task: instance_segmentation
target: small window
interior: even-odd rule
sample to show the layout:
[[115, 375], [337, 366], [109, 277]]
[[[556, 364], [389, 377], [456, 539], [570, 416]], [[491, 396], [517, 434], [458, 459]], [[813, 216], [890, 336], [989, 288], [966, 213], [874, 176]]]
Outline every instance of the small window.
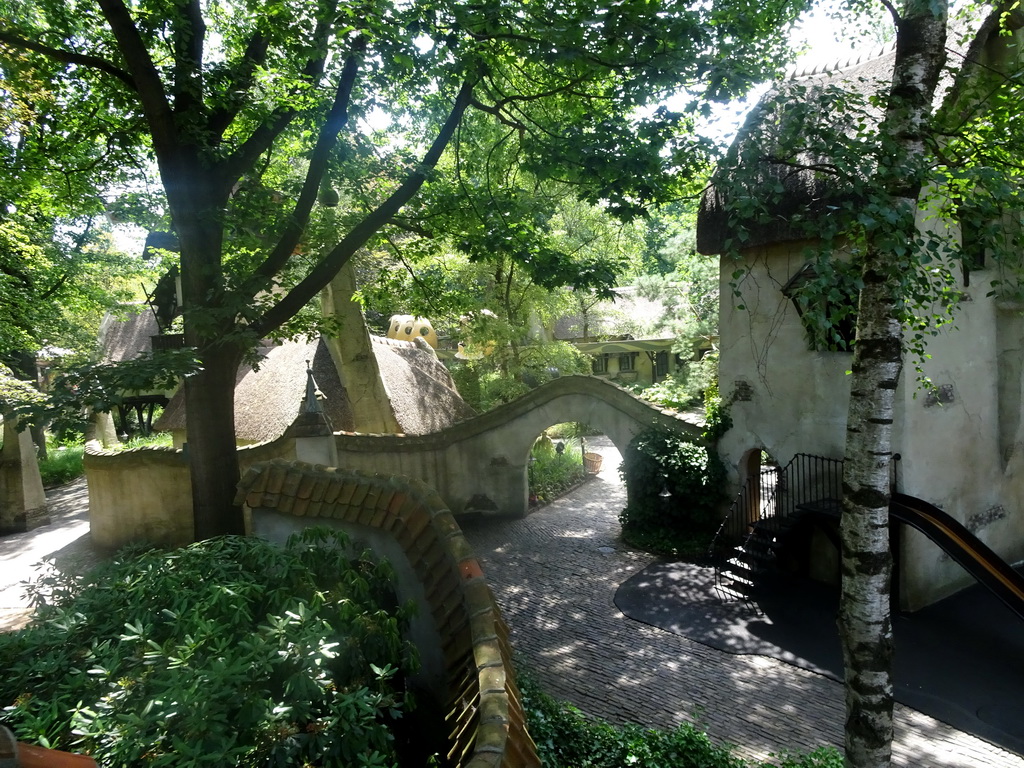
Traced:
[[810, 349], [821, 351], [851, 351], [855, 336], [859, 295], [855, 267], [847, 262], [835, 262], [824, 265], [830, 272], [828, 281], [819, 279], [819, 268], [812, 262], [808, 262], [782, 287], [782, 293], [792, 301], [804, 327]]
[[984, 238], [984, 222], [979, 209], [962, 202], [957, 208], [957, 217], [960, 225], [962, 262], [963, 277], [965, 286], [970, 286], [970, 272], [984, 269], [986, 260], [986, 244]]
[[593, 357], [592, 362], [592, 370], [594, 374], [604, 374], [608, 372], [608, 356], [604, 354], [598, 354]]
[[631, 371], [635, 370], [635, 357], [636, 353], [620, 353], [618, 360], [619, 372], [627, 371]]

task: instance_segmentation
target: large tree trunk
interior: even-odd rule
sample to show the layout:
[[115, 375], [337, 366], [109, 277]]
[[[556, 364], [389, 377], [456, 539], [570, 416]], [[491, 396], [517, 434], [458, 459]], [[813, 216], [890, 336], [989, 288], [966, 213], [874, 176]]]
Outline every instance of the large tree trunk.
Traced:
[[239, 476], [234, 420], [234, 391], [237, 372], [242, 357], [239, 351], [225, 346], [213, 346], [199, 351], [204, 370], [185, 380], [188, 461], [191, 475], [195, 540], [204, 540], [214, 536], [245, 533], [242, 509], [234, 504]]
[[930, 5], [928, 0], [906, 0], [897, 28], [897, 49], [892, 86], [880, 135], [882, 163], [877, 180], [898, 223], [892, 228], [870, 235], [862, 272], [864, 282], [859, 305], [847, 429], [846, 458], [844, 466], [844, 503], [841, 528], [843, 563], [840, 622], [845, 671], [846, 709], [846, 765], [850, 768], [885, 768], [890, 765], [893, 729], [891, 593], [892, 563], [889, 540], [890, 473], [895, 396], [902, 369], [902, 342], [900, 280], [917, 265], [897, 248], [911, 249], [916, 227], [915, 214], [923, 178], [925, 138], [938, 76], [945, 59], [945, 4]]
[[179, 194], [168, 198], [178, 203], [172, 210], [180, 247], [185, 345], [196, 348], [202, 370], [184, 381], [188, 459], [191, 476], [195, 539], [201, 540], [220, 535], [245, 533], [242, 508], [233, 504], [239, 478], [234, 419], [234, 393], [238, 366], [242, 361], [245, 341], [237, 328], [234, 313], [224, 307], [222, 258], [223, 228], [219, 213], [225, 202], [216, 196], [213, 179], [195, 168], [198, 163], [183, 163], [183, 169], [173, 176], [174, 185], [165, 173], [165, 185], [169, 190], [176, 187]]

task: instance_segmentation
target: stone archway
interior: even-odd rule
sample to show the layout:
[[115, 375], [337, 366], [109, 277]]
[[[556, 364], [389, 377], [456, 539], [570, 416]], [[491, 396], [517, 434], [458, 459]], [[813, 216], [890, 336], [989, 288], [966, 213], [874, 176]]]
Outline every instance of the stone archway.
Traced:
[[365, 471], [392, 472], [413, 476], [435, 487], [455, 514], [472, 511], [522, 517], [528, 510], [527, 467], [530, 449], [536, 437], [552, 423], [585, 422], [607, 436], [621, 453], [636, 434], [653, 426], [686, 433], [699, 441], [704, 430], [699, 416], [662, 410], [611, 383], [594, 376], [565, 376], [547, 383], [515, 401], [431, 435], [403, 436], [337, 435], [339, 465]]

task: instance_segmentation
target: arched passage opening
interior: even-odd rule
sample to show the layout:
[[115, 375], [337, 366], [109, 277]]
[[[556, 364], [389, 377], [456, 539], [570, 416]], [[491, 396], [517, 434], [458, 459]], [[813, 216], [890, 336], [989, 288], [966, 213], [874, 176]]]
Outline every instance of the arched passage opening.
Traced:
[[569, 492], [588, 478], [586, 454], [594, 455], [587, 449], [587, 438], [600, 434], [593, 428], [584, 422], [564, 422], [550, 425], [540, 432], [531, 446], [526, 465], [529, 509], [538, 508]]
[[739, 464], [740, 474], [740, 492], [737, 502], [741, 508], [742, 518], [748, 527], [758, 520], [766, 516], [766, 510], [775, 503], [775, 496], [782, 481], [778, 463], [765, 447], [757, 445], [744, 453]]
[[[529, 492], [527, 483], [531, 450], [539, 435], [551, 425], [572, 422], [589, 424], [622, 454], [635, 435], [652, 426], [700, 438], [702, 426], [687, 414], [665, 413], [616, 386], [595, 377], [571, 376], [557, 379], [542, 385], [521, 398], [428, 438], [432, 445], [441, 447], [428, 462], [422, 479], [438, 488], [456, 515], [475, 513], [522, 516], [528, 513]], [[416, 444], [427, 440], [404, 440], [393, 448], [420, 450]], [[399, 470], [414, 475], [405, 468], [413, 462], [406, 459]], [[603, 461], [606, 472], [609, 462]]]
[[[634, 416], [588, 393], [570, 393], [543, 403], [505, 423], [501, 429], [506, 442], [507, 454], [521, 479], [525, 497], [523, 514], [545, 502], [551, 491], [551, 473], [544, 464], [553, 464], [552, 457], [562, 456], [554, 467], [562, 471], [568, 463], [579, 468], [580, 474], [591, 475], [604, 471], [609, 479], [618, 480], [617, 471], [621, 457], [630, 441], [643, 427]], [[545, 487], [537, 489], [537, 480]], [[612, 395], [622, 396], [617, 390]]]

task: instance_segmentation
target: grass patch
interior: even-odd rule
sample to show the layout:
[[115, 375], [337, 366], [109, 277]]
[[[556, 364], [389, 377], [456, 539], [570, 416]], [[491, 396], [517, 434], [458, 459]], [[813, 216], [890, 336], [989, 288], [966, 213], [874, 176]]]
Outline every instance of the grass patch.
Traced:
[[39, 460], [39, 468], [43, 485], [49, 487], [66, 484], [84, 475], [83, 461], [84, 453], [84, 445], [51, 445], [47, 450], [47, 458]]
[[138, 435], [133, 437], [126, 441], [114, 446], [113, 450], [122, 451], [143, 448], [173, 447], [173, 435], [169, 432], [155, 432], [148, 435]]

